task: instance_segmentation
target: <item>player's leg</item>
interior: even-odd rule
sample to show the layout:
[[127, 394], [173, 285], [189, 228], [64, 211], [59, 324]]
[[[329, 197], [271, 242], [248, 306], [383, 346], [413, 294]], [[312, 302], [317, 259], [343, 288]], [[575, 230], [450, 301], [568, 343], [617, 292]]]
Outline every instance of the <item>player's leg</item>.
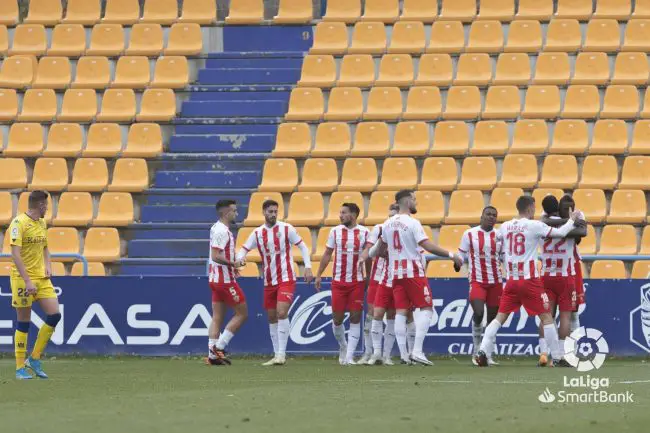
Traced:
[[558, 366], [565, 366], [570, 365], [564, 359], [564, 347], [565, 339], [570, 335], [571, 315], [577, 306], [577, 296], [573, 279], [570, 276], [562, 279], [562, 285], [563, 291], [558, 297], [558, 301], [557, 306], [559, 310], [559, 322], [558, 335], [559, 333], [558, 347], [560, 359]]
[[237, 332], [248, 318], [248, 310], [245, 295], [238, 284], [235, 282], [219, 286], [220, 295], [226, 305], [232, 308], [234, 313], [233, 316], [226, 325], [224, 331], [220, 334], [215, 346], [215, 354], [218, 358], [223, 360], [224, 364], [230, 365], [231, 361], [228, 357], [225, 349]]
[[415, 312], [413, 308], [408, 310], [407, 321], [407, 329], [406, 333], [407, 345], [407, 349], [409, 352], [409, 354], [412, 353], [414, 347], [416, 331], [415, 317]]
[[32, 370], [39, 378], [48, 378], [47, 374], [42, 370], [41, 359], [42, 355], [54, 332], [57, 325], [61, 319], [59, 304], [55, 293], [54, 288], [49, 280], [45, 280], [37, 283], [37, 296], [41, 308], [46, 316], [44, 322], [39, 331], [31, 354], [26, 361], [26, 366]]
[[278, 331], [278, 321], [277, 302], [278, 286], [265, 286], [264, 289], [263, 308], [267, 311], [267, 315], [269, 323], [269, 333], [272, 343], [274, 354], [272, 359], [262, 364], [264, 366], [270, 366], [274, 365], [279, 352]]
[[373, 353], [374, 341], [373, 341], [371, 332], [374, 315], [375, 301], [378, 283], [375, 281], [371, 281], [368, 286], [367, 299], [367, 310], [364, 318], [363, 327], [364, 350], [364, 354], [358, 362], [360, 364], [366, 364], [370, 359]]
[[[549, 360], [549, 348], [546, 340], [544, 334], [544, 328], [542, 322], [540, 321], [538, 329], [540, 355], [538, 361], [538, 367], [547, 367]], [[556, 311], [556, 306], [554, 301], [549, 296], [549, 306], [552, 316], [555, 317]]]
[[278, 352], [275, 366], [276, 365], [284, 365], [286, 361], [286, 350], [288, 342], [290, 330], [290, 322], [288, 316], [289, 311], [293, 298], [295, 290], [295, 282], [290, 283], [284, 283], [280, 285], [277, 297], [278, 341]]
[[220, 335], [220, 332], [226, 312], [226, 304], [217, 296], [215, 296], [215, 292], [213, 290], [212, 317], [210, 325], [208, 329], [209, 344], [208, 345], [208, 356], [205, 361], [209, 365], [223, 365], [223, 360], [217, 356], [218, 351], [216, 347], [217, 342]]
[[402, 364], [412, 364], [407, 346], [407, 320], [408, 312], [411, 307], [411, 303], [402, 280], [395, 280], [393, 283], [393, 292], [395, 303], [396, 314], [395, 319], [395, 334]]
[[[383, 361], [384, 365], [394, 365], [391, 358], [391, 355], [396, 338], [395, 331], [395, 324], [396, 312], [392, 298], [392, 292], [391, 294], [391, 300], [390, 307], [386, 312], [386, 328], [384, 332], [383, 351]], [[407, 329], [407, 344], [408, 342], [408, 327]]]
[[347, 309], [350, 313], [350, 327], [348, 335], [346, 361], [348, 365], [355, 365], [354, 354], [361, 336], [361, 321], [363, 310], [364, 287], [365, 285], [364, 281], [359, 283], [354, 283], [350, 285], [350, 293], [348, 299]]
[[[484, 314], [487, 297], [487, 288], [481, 284], [473, 281], [470, 285], [469, 301], [473, 311], [472, 322], [473, 358], [479, 350], [483, 332], [483, 324]], [[487, 323], [491, 322], [489, 319]]]
[[411, 303], [411, 306], [420, 310], [414, 316], [414, 320], [416, 328], [415, 339], [413, 345], [413, 349], [410, 355], [411, 360], [424, 365], [433, 365], [433, 363], [427, 359], [423, 352], [423, 344], [430, 325], [433, 314], [431, 292], [426, 278], [410, 278], [405, 281], [406, 291]]
[[575, 274], [573, 280], [577, 298], [576, 302], [576, 306], [573, 311], [571, 315], [570, 322], [570, 333], [579, 328], [580, 326], [579, 312], [578, 312], [580, 304], [585, 304], [585, 299], [584, 288], [582, 271], [581, 262], [574, 262], [574, 266]]
[[10, 283], [12, 294], [12, 306], [15, 308], [17, 321], [14, 336], [14, 344], [16, 367], [16, 379], [32, 379], [31, 373], [26, 369], [25, 365], [30, 324], [33, 296], [27, 294], [25, 290], [25, 284], [23, 280], [18, 278], [11, 278]]
[[511, 312], [517, 311], [521, 306], [521, 301], [519, 295], [520, 281], [509, 281], [503, 289], [499, 302], [498, 312], [494, 319], [489, 323], [484, 332], [479, 351], [475, 357], [476, 363], [481, 367], [485, 367], [489, 365], [488, 360], [492, 355], [496, 344], [496, 336], [498, 331], [508, 318]]
[[333, 333], [335, 338], [339, 344], [339, 365], [346, 365], [347, 347], [347, 342], [345, 336], [345, 330], [343, 324], [349, 294], [345, 287], [345, 283], [336, 282], [332, 282], [332, 323]]

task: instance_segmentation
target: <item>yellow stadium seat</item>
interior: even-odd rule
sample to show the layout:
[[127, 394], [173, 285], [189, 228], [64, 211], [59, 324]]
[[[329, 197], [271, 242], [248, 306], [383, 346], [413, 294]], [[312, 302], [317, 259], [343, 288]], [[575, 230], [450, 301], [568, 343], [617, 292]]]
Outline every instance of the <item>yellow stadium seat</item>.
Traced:
[[93, 221], [93, 225], [99, 226], [118, 227], [124, 227], [134, 222], [134, 212], [133, 201], [130, 193], [110, 192], [104, 192], [99, 201], [97, 218]]
[[141, 192], [149, 187], [149, 174], [146, 160], [135, 158], [119, 158], [115, 164], [111, 183], [108, 187], [108, 191], [129, 192]]
[[21, 113], [17, 117], [17, 121], [27, 121], [48, 122], [53, 120], [57, 115], [57, 100], [56, 95], [53, 89], [28, 89], [24, 95]]
[[465, 85], [486, 86], [492, 79], [492, 65], [489, 55], [485, 53], [480, 53], [476, 54], [461, 54], [458, 61], [456, 77], [453, 82], [454, 86]]
[[452, 192], [449, 204], [449, 209], [446, 217], [444, 221], [445, 224], [475, 224], [479, 222], [484, 205], [483, 192], [476, 190], [466, 190], [464, 191], [456, 191]]
[[[319, 261], [322, 257], [323, 253], [325, 252], [327, 240], [332, 227], [321, 227], [318, 232], [316, 245], [314, 253], [312, 255], [312, 259], [315, 261]], [[336, 212], [336, 223], [333, 224], [335, 225], [341, 224], [338, 217], [338, 213], [339, 209], [337, 207]], [[314, 262], [312, 264], [313, 269], [318, 269]]]
[[122, 141], [122, 134], [121, 127], [115, 123], [95, 123], [90, 125], [87, 135], [86, 146], [82, 153], [83, 158], [91, 157], [98, 158], [116, 158], [121, 151], [123, 146]]
[[361, 13], [361, 0], [331, 0], [327, 2], [327, 7], [326, 12], [323, 17], [323, 21], [342, 22], [348, 24], [352, 24], [359, 20]]
[[515, 19], [535, 20], [544, 21], [548, 21], [551, 19], [553, 12], [553, 0], [519, 0], [517, 13]]
[[[18, 201], [17, 212], [19, 214], [26, 212], [28, 209], [28, 201], [30, 193], [28, 192], [24, 192], [20, 194]], [[53, 200], [51, 195], [47, 199], [48, 207], [48, 211], [46, 212], [45, 219], [48, 224], [51, 223], [53, 214]]]
[[461, 21], [437, 21], [432, 24], [430, 38], [426, 50], [429, 53], [459, 53], [464, 50], [465, 44], [465, 37], [463, 25]]
[[568, 87], [565, 97], [564, 106], [562, 112], [562, 116], [565, 118], [595, 118], [598, 114], [600, 110], [600, 97], [598, 89], [595, 85], [573, 85]]
[[50, 89], [62, 89], [67, 88], [71, 80], [71, 69], [69, 60], [65, 57], [43, 57], [39, 63], [36, 75], [32, 86], [33, 88]]
[[298, 182], [298, 171], [296, 161], [292, 159], [275, 158], [266, 160], [264, 165], [262, 181], [257, 191], [266, 191], [289, 192], [294, 191]]
[[112, 87], [119, 88], [126, 88], [141, 89], [147, 87], [150, 81], [151, 77], [148, 58], [143, 56], [121, 56], [117, 62], [115, 72], [115, 78], [111, 85]]
[[324, 222], [325, 225], [336, 225], [340, 224], [339, 212], [343, 203], [354, 203], [358, 205], [360, 209], [359, 221], [362, 221], [365, 216], [363, 197], [359, 191], [342, 192], [341, 191], [332, 193], [329, 200], [328, 212]]
[[[647, 52], [650, 48], [650, 20], [646, 19], [631, 19], [626, 25], [626, 29], [623, 44], [621, 50], [624, 51]], [[649, 14], [648, 18], [650, 18]]]
[[287, 218], [287, 222], [293, 225], [300, 226], [319, 226], [323, 222], [324, 209], [323, 198], [320, 192], [297, 192], [292, 194], [290, 199]]
[[75, 79], [71, 86], [72, 88], [93, 89], [102, 89], [107, 88], [111, 79], [110, 66], [108, 59], [105, 57], [86, 56], [79, 59], [77, 63], [76, 74]]
[[418, 210], [417, 217], [423, 224], [427, 224], [439, 225], [443, 220], [445, 213], [445, 208], [443, 196], [440, 191], [421, 191], [416, 191], [416, 197], [418, 205]]
[[290, 157], [303, 156], [309, 154], [311, 147], [311, 135], [309, 125], [305, 123], [288, 123], [286, 122], [279, 125], [276, 140], [275, 148], [272, 153], [272, 157]]
[[471, 24], [468, 43], [466, 49], [467, 52], [489, 53], [497, 53], [502, 51], [504, 46], [504, 38], [501, 23], [495, 20], [487, 20], [485, 21], [476, 21]]
[[447, 98], [445, 110], [443, 113], [443, 119], [474, 119], [478, 117], [481, 109], [481, 99], [478, 87], [474, 86], [455, 86], [450, 88], [447, 94]]
[[86, 49], [86, 34], [84, 28], [81, 24], [62, 24], [56, 26], [52, 33], [52, 40], [50, 48], [47, 51], [48, 56], [66, 56], [77, 57], [82, 55]]
[[618, 53], [615, 64], [613, 75], [611, 81], [612, 84], [620, 84], [643, 85], [647, 84], [650, 71], [648, 65], [648, 60], [646, 54], [641, 52], [631, 52], [627, 53]]
[[537, 59], [535, 74], [533, 81], [534, 84], [543, 85], [566, 85], [569, 81], [571, 71], [568, 54], [561, 52], [553, 52], [549, 53], [540, 53]]
[[385, 23], [393, 23], [398, 20], [399, 12], [399, 0], [366, 0], [364, 6], [364, 12], [360, 19], [364, 21], [377, 21]]
[[447, 54], [425, 54], [420, 57], [418, 75], [415, 81], [415, 85], [424, 85], [447, 86], [452, 83], [452, 74], [453, 74], [451, 57]]
[[153, 123], [137, 123], [131, 125], [128, 135], [126, 147], [122, 153], [123, 157], [147, 158], [151, 158], [155, 157], [163, 152], [162, 133], [160, 125]]
[[454, 189], [458, 181], [458, 168], [454, 159], [450, 157], [433, 157], [425, 159], [422, 169], [422, 178], [418, 188], [421, 190], [431, 190], [450, 191]]
[[500, 187], [519, 187], [527, 189], [533, 188], [537, 184], [538, 176], [538, 172], [537, 161], [534, 155], [524, 155], [508, 154], [504, 159], [502, 169], [501, 178], [497, 185]]
[[26, 56], [16, 56], [12, 57], [5, 57], [0, 72], [0, 87], [7, 87], [13, 89], [22, 89], [29, 86], [32, 82], [36, 73], [36, 61]]
[[344, 157], [350, 152], [351, 144], [351, 137], [349, 128], [347, 124], [340, 122], [330, 122], [319, 124], [316, 130], [315, 145], [311, 153], [311, 157]]
[[402, 6], [402, 13], [400, 17], [401, 20], [421, 21], [425, 23], [431, 23], [438, 17], [438, 6], [437, 2], [432, 2], [428, 0], [404, 0]]
[[[9, 277], [11, 273], [11, 269], [13, 265], [14, 264], [10, 261], [6, 261], [4, 262], [0, 262], [0, 276], [2, 276]], [[7, 237], [6, 235], [6, 239], [9, 239], [8, 235]], [[9, 254], [10, 252], [11, 251], [6, 252]]]
[[107, 89], [103, 95], [101, 109], [96, 117], [97, 121], [104, 122], [130, 122], [135, 118], [136, 112], [136, 103], [135, 94], [132, 89]]
[[597, 260], [592, 263], [590, 274], [590, 279], [623, 279], [627, 278], [627, 274], [624, 262], [620, 260]]
[[30, 0], [28, 13], [23, 22], [30, 24], [42, 24], [48, 26], [53, 26], [62, 20], [62, 3], [58, 0]]
[[519, 93], [519, 89], [515, 86], [491, 86], [487, 92], [485, 107], [482, 116], [485, 119], [513, 119], [518, 117], [521, 107], [521, 102]]
[[506, 52], [525, 53], [536, 53], [540, 51], [542, 46], [542, 30], [539, 21], [535, 20], [519, 20], [511, 23], [509, 29], [508, 36], [504, 51]]
[[601, 118], [614, 118], [631, 119], [636, 117], [639, 112], [639, 95], [636, 87], [632, 85], [609, 85], [606, 90], [602, 110], [600, 114]]
[[90, 44], [89, 48], [86, 50], [86, 54], [92, 56], [117, 56], [123, 53], [125, 46], [125, 41], [124, 30], [120, 24], [98, 24], [93, 27], [91, 35]]
[[67, 89], [64, 95], [60, 114], [58, 116], [58, 121], [64, 121], [89, 122], [97, 115], [97, 99], [95, 90], [89, 89]]
[[600, 245], [598, 254], [603, 255], [627, 255], [636, 254], [637, 250], [637, 236], [635, 228], [631, 225], [626, 225], [606, 224], [602, 230], [600, 240]]
[[522, 117], [527, 118], [539, 118], [550, 119], [558, 117], [560, 112], [560, 93], [557, 86], [543, 85], [538, 85], [534, 86], [530, 86], [526, 92], [524, 109], [522, 113]]
[[587, 150], [589, 142], [588, 135], [588, 128], [585, 120], [574, 120], [560, 119], [555, 123], [554, 135], [549, 152], [559, 154], [573, 154], [577, 155], [584, 154]]
[[585, 158], [583, 162], [581, 180], [578, 186], [581, 188], [594, 188], [612, 190], [618, 182], [618, 166], [615, 157], [611, 155], [590, 155]]
[[631, 276], [632, 279], [650, 279], [650, 260], [639, 260], [634, 262], [632, 269]]
[[650, 2], [647, 0], [635, 0], [635, 7], [631, 17], [633, 18], [650, 18]]
[[379, 54], [384, 52], [387, 44], [384, 24], [380, 22], [357, 22], [354, 27], [353, 35], [351, 44], [348, 50], [349, 53], [356, 54]]
[[280, 0], [278, 14], [274, 18], [274, 23], [281, 24], [300, 24], [307, 23], [313, 19], [312, 2], [311, 0]]
[[176, 115], [176, 98], [173, 89], [146, 89], [142, 94], [140, 111], [136, 117], [136, 121], [141, 122], [170, 122]]
[[545, 120], [519, 120], [515, 125], [512, 145], [508, 153], [540, 154], [546, 151], [549, 141], [548, 129]]
[[307, 87], [332, 87], [336, 81], [336, 64], [332, 55], [307, 55], [304, 59], [302, 66], [301, 77], [298, 86]]
[[511, 21], [514, 17], [515, 6], [513, 0], [483, 0], [480, 5], [480, 8], [477, 20], [488, 20]]
[[338, 191], [349, 191], [370, 192], [374, 190], [377, 184], [378, 173], [376, 164], [374, 158], [347, 158], [343, 164], [341, 179]]
[[460, 20], [464, 22], [471, 22], [476, 16], [476, 2], [471, 0], [442, 0], [442, 4], [439, 19], [442, 20]]
[[404, 87], [408, 86], [413, 82], [414, 78], [413, 61], [410, 55], [406, 54], [386, 54], [381, 59], [379, 71], [379, 75], [375, 83], [376, 86], [395, 86]]
[[309, 49], [310, 54], [342, 54], [348, 49], [348, 31], [344, 22], [321, 22], [316, 25], [314, 32], [314, 41], [313, 46]]
[[262, 211], [262, 204], [267, 200], [275, 200], [278, 204], [278, 220], [282, 222], [285, 218], [284, 202], [281, 193], [277, 192], [253, 192], [249, 201], [248, 214], [243, 225], [248, 227], [261, 225], [265, 220]]
[[646, 255], [650, 254], [650, 226], [646, 226], [643, 230], [642, 234], [641, 243], [639, 254]]
[[43, 131], [40, 123], [15, 123], [10, 126], [7, 142], [7, 146], [2, 154], [7, 157], [32, 157], [40, 155], [44, 149]]
[[138, 0], [109, 0], [106, 4], [106, 6], [103, 19], [101, 20], [103, 23], [129, 25], [135, 24], [140, 18], [140, 6]]
[[324, 120], [331, 120], [348, 121], [357, 120], [362, 117], [363, 107], [363, 98], [361, 90], [355, 87], [336, 87], [330, 92], [327, 111], [324, 116]]
[[650, 121], [646, 120], [640, 120], [635, 123], [634, 128], [632, 143], [629, 149], [629, 154], [650, 154]]
[[189, 70], [187, 58], [184, 56], [167, 56], [163, 57], [160, 57], [156, 62], [154, 73], [154, 78], [150, 86], [154, 88], [162, 88], [181, 89], [186, 87], [189, 83]]
[[576, 19], [560, 19], [556, 18], [551, 21], [547, 27], [546, 42], [544, 48], [545, 51], [573, 52], [579, 49], [582, 43], [582, 37], [580, 29], [580, 25]]
[[650, 157], [644, 156], [629, 156], [624, 159], [622, 170], [621, 181], [618, 188], [625, 189], [635, 189], [650, 190]]
[[264, 18], [264, 6], [262, 0], [235, 0], [230, 2], [228, 15], [225, 19], [226, 24], [259, 24]]
[[372, 87], [368, 95], [367, 106], [366, 112], [362, 115], [364, 120], [379, 120], [396, 121], [401, 115], [403, 111], [401, 91], [398, 87]]
[[[591, 225], [587, 225], [587, 235], [581, 239], [580, 243], [579, 248], [581, 254], [596, 254], [596, 235], [594, 227]], [[584, 262], [583, 265], [584, 268]]]
[[289, 105], [289, 109], [285, 117], [286, 120], [318, 120], [322, 117], [323, 111], [323, 96], [322, 91], [318, 88], [294, 88], [291, 93]]
[[631, 0], [599, 0], [596, 4], [596, 9], [593, 15], [593, 18], [604, 18], [617, 19], [623, 21], [625, 21], [630, 18], [631, 12]]
[[562, 189], [556, 188], [538, 188], [534, 189], [531, 195], [535, 200], [537, 207], [537, 213], [540, 212], [542, 200], [547, 196], [550, 195], [556, 197], [559, 201], [564, 194], [564, 192]]
[[577, 159], [572, 155], [548, 155], [544, 160], [539, 186], [543, 188], [562, 188], [573, 189], [577, 183], [578, 179]]
[[107, 262], [117, 261], [120, 257], [121, 248], [119, 234], [116, 228], [100, 228], [94, 227], [87, 230], [85, 238], [83, 254], [88, 261]]
[[426, 274], [427, 278], [446, 278], [444, 279], [453, 278], [467, 278], [467, 272], [464, 268], [458, 272], [455, 271], [453, 262], [450, 260], [433, 260], [427, 263], [427, 267]]
[[561, 18], [570, 18], [585, 21], [589, 19], [593, 13], [593, 3], [589, 0], [558, 0], [557, 10], [554, 17]]
[[390, 156], [422, 156], [426, 155], [430, 147], [429, 132], [429, 126], [424, 122], [404, 121], [397, 124], [392, 148], [390, 151]]
[[27, 55], [40, 56], [45, 54], [47, 47], [47, 40], [45, 28], [40, 24], [20, 24], [14, 29], [13, 40], [11, 47], [8, 52], [9, 56], [22, 55]]
[[586, 84], [603, 85], [609, 81], [610, 73], [608, 59], [606, 53], [591, 53], [583, 52], [578, 54], [576, 59], [575, 70], [571, 83], [574, 84]]
[[503, 121], [482, 121], [475, 124], [473, 144], [470, 150], [470, 155], [503, 155], [508, 152], [509, 142], [509, 133], [507, 124]]
[[101, 10], [101, 2], [82, 0], [68, 0], [65, 17], [63, 18], [62, 22], [68, 24], [77, 24], [89, 26], [96, 24], [100, 20]]
[[19, 15], [18, 2], [13, 0], [6, 1], [0, 2], [0, 25], [12, 26], [16, 24], [19, 19]]
[[[302, 179], [297, 191], [308, 192], [331, 192], [335, 190], [338, 184], [338, 171], [336, 161], [330, 158], [310, 158], [305, 161], [302, 172]], [[279, 189], [275, 189], [278, 191], [289, 192]]]
[[166, 55], [191, 56], [196, 56], [201, 54], [203, 50], [203, 40], [200, 25], [196, 23], [177, 23], [172, 25], [168, 37], [167, 44], [162, 54]]
[[587, 25], [585, 41], [582, 48], [585, 51], [594, 51], [617, 52], [620, 46], [620, 31], [618, 23], [616, 19], [591, 19]]
[[14, 89], [0, 89], [0, 121], [6, 122], [7, 121], [11, 121], [15, 119], [17, 115], [18, 109], [18, 100], [16, 92]]
[[494, 85], [526, 85], [530, 81], [531, 75], [530, 61], [527, 54], [521, 53], [503, 53], [499, 55], [496, 66], [495, 76], [493, 82]]
[[494, 206], [498, 211], [497, 222], [504, 222], [514, 218], [518, 215], [516, 207], [516, 202], [519, 197], [523, 195], [523, 189], [514, 187], [516, 188], [495, 188], [492, 192], [490, 200], [490, 205]]
[[457, 189], [472, 190], [489, 190], [493, 189], [496, 183], [497, 171], [495, 160], [491, 157], [468, 157], [464, 159], [462, 166], [461, 179]]
[[[88, 271], [87, 276], [97, 277], [101, 277], [106, 276], [106, 270], [103, 263], [97, 262], [88, 262]], [[79, 262], [75, 262], [72, 266], [70, 276], [83, 276], [83, 263]]]
[[144, 5], [143, 15], [140, 21], [147, 23], [156, 23], [164, 25], [170, 25], [178, 19], [178, 9], [179, 3], [175, 0], [147, 0]]
[[81, 158], [76, 160], [72, 175], [72, 181], [68, 187], [68, 191], [83, 191], [96, 192], [104, 190], [108, 183], [108, 170], [106, 160], [102, 158]]
[[65, 192], [59, 197], [57, 215], [53, 221], [53, 225], [58, 226], [66, 226], [81, 227], [89, 225], [93, 218], [93, 202], [91, 194], [87, 192]]
[[[78, 254], [80, 249], [79, 234], [76, 228], [72, 227], [52, 227], [47, 230], [48, 248], [51, 254]], [[61, 261], [70, 261], [73, 259], [65, 258], [54, 258], [54, 260]]]
[[27, 169], [24, 160], [20, 158], [8, 158], [0, 158], [0, 188], [10, 189], [23, 188], [27, 185]]
[[[235, 248], [238, 252], [255, 228], [251, 227], [242, 227], [237, 231], [236, 238], [236, 243]], [[261, 257], [258, 248], [254, 248], [247, 253], [246, 260], [250, 263], [261, 263]], [[262, 222], [264, 222], [264, 218], [262, 216]], [[259, 203], [261, 210], [261, 203]], [[261, 211], [259, 215], [262, 215]]]
[[[298, 234], [303, 241], [309, 252], [310, 257], [313, 250], [312, 245], [312, 237], [310, 229], [307, 227], [295, 227]], [[295, 261], [299, 263], [303, 263], [303, 258], [300, 250], [295, 244], [292, 248], [293, 257]], [[296, 267], [294, 262], [294, 273]]]
[[388, 53], [402, 54], [416, 54], [424, 52], [426, 42], [425, 31], [423, 23], [418, 21], [399, 21], [393, 26], [393, 30], [389, 48], [387, 49]]
[[604, 222], [607, 213], [606, 204], [606, 199], [603, 190], [599, 189], [576, 189], [572, 196], [576, 204], [576, 209], [580, 210], [585, 214], [586, 220], [591, 223], [600, 224]]
[[131, 56], [159, 56], [163, 49], [163, 31], [160, 24], [144, 23], [137, 23], [131, 29], [128, 46], [124, 54]]
[[214, 23], [216, 19], [217, 13], [216, 3], [210, 0], [183, 0], [183, 7], [181, 15], [178, 19], [179, 22], [184, 23], [194, 23], [204, 25], [209, 25]]
[[361, 54], [359, 55], [347, 55], [343, 57], [340, 69], [340, 76], [337, 82], [337, 86], [347, 86], [370, 87], [375, 80], [375, 64], [371, 55], [367, 54]]
[[61, 158], [40, 158], [36, 160], [31, 183], [27, 186], [30, 191], [36, 190], [57, 191], [63, 190], [68, 185], [68, 170], [65, 159]]
[[434, 120], [440, 118], [442, 111], [442, 101], [439, 88], [430, 86], [418, 86], [410, 89], [407, 97], [406, 110], [401, 117], [406, 120]]
[[8, 53], [9, 47], [9, 34], [6, 26], [1, 24], [0, 25], [0, 55], [4, 56]]
[[80, 125], [76, 123], [55, 123], [50, 126], [47, 141], [47, 146], [43, 153], [44, 157], [66, 157], [73, 158], [78, 156], [81, 152], [83, 145], [83, 133]]
[[9, 224], [13, 218], [13, 202], [12, 195], [7, 191], [0, 191], [0, 224], [4, 226]]
[[434, 134], [433, 145], [430, 152], [431, 155], [466, 155], [469, 145], [469, 129], [466, 123], [461, 121], [445, 121], [436, 123]]
[[376, 191], [371, 194], [369, 203], [367, 216], [363, 224], [370, 226], [371, 225], [382, 223], [387, 219], [389, 206], [395, 202], [395, 195], [396, 191]]
[[408, 189], [413, 189], [417, 186], [418, 180], [418, 173], [414, 158], [405, 158], [393, 157], [384, 159], [380, 185], [376, 189], [384, 191]]
[[355, 136], [354, 145], [349, 155], [355, 157], [360, 157], [364, 156], [373, 157], [385, 156], [388, 152], [390, 144], [390, 138], [389, 129], [386, 123], [382, 122], [364, 122], [357, 125]]
[[596, 122], [593, 132], [593, 139], [592, 144], [589, 150], [590, 154], [623, 154], [628, 146], [627, 127], [624, 121], [620, 119], [612, 120], [600, 120]]

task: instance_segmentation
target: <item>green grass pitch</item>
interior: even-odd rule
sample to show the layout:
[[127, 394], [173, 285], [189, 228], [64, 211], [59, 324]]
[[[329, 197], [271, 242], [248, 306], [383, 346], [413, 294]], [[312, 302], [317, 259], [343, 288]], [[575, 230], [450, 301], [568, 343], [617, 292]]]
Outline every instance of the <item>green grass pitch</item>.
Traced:
[[198, 359], [161, 358], [63, 358], [46, 360], [44, 364], [51, 380], [15, 381], [12, 358], [0, 359], [0, 430], [8, 433], [37, 432], [57, 433], [196, 432], [280, 432], [285, 433], [312, 432], [353, 433], [380, 432], [486, 432], [567, 432], [646, 432], [650, 419], [650, 366], [642, 359], [608, 360], [593, 376], [610, 378], [609, 393], [633, 392], [634, 404], [540, 403], [538, 397], [547, 387], [554, 394], [563, 389], [564, 377], [573, 378], [581, 376], [573, 369], [535, 368], [535, 358], [504, 359], [498, 367], [480, 369], [470, 366], [468, 358], [438, 359], [433, 367], [411, 366], [377, 367], [361, 366], [340, 367], [334, 358], [291, 358], [285, 367], [261, 367], [261, 359], [237, 359], [231, 367], [207, 367]]

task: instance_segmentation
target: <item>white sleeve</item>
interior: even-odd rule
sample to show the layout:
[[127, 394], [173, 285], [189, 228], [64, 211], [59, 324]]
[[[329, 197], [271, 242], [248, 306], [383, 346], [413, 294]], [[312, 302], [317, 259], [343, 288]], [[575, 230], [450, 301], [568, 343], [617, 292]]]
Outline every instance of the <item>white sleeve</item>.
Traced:
[[460, 245], [458, 249], [459, 256], [462, 258], [464, 263], [468, 262], [470, 244], [469, 237], [469, 231], [465, 231], [461, 239], [461, 241]]
[[288, 235], [289, 241], [292, 245], [297, 245], [304, 240], [302, 240], [302, 239], [293, 226], [289, 225]]
[[298, 248], [300, 249], [304, 264], [304, 268], [307, 269], [311, 269], [310, 251], [309, 250], [305, 242], [301, 241], [301, 242], [297, 244]]
[[214, 228], [211, 232], [211, 239], [210, 244], [211, 248], [216, 249], [223, 251], [228, 243], [229, 237], [227, 232], [219, 228]]
[[257, 245], [257, 237], [255, 229], [249, 236], [245, 242], [237, 253], [236, 258], [239, 260], [244, 259], [249, 251], [258, 246]]
[[562, 238], [566, 237], [569, 232], [574, 228], [574, 221], [570, 219], [564, 225], [559, 228], [552, 228], [543, 223], [540, 223], [550, 229], [545, 237], [556, 238]]
[[376, 225], [368, 235], [367, 237], [366, 244], [367, 246], [368, 244], [372, 245], [376, 244], [381, 235], [382, 230], [380, 225]]
[[336, 230], [332, 229], [329, 234], [328, 237], [326, 244], [326, 247], [334, 250], [336, 247], [336, 242], [335, 231]]
[[428, 239], [428, 237], [426, 234], [422, 225], [419, 220], [414, 220], [413, 227], [415, 240], [418, 245], [423, 241]]
[[369, 253], [369, 257], [372, 258], [377, 257], [377, 256], [379, 253], [379, 247], [380, 243], [378, 242], [377, 242], [370, 248]]

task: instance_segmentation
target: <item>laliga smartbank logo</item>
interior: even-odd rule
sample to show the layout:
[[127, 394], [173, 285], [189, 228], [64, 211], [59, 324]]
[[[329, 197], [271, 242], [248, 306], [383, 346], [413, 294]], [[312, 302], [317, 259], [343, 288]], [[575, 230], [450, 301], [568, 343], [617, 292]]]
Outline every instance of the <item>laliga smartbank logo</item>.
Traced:
[[[563, 389], [554, 393], [547, 387], [538, 397], [539, 402], [547, 404], [555, 402], [562, 403], [594, 404], [621, 403], [633, 403], [634, 394], [628, 391], [621, 393], [610, 392], [610, 379], [606, 377], [593, 377], [587, 374], [575, 377], [563, 377]], [[564, 347], [565, 355], [565, 360], [580, 372], [585, 372], [600, 369], [603, 365], [610, 348], [600, 330], [592, 328], [580, 327], [573, 332], [565, 341]]]

